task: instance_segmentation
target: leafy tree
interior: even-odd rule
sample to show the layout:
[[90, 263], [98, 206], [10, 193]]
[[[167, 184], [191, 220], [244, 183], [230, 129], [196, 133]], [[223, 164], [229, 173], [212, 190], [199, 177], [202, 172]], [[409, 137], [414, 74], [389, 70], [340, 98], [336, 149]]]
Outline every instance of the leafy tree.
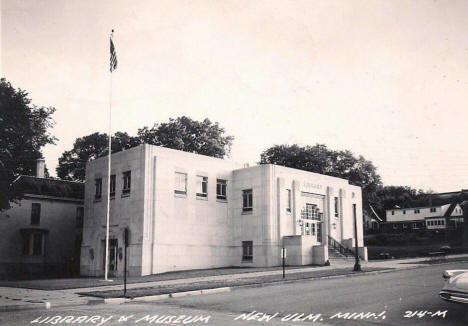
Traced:
[[50, 134], [48, 130], [55, 124], [51, 116], [55, 112], [55, 108], [51, 107], [39, 107], [32, 104], [26, 92], [20, 89], [16, 89], [8, 82], [3, 77], [0, 81], [0, 210], [9, 208], [12, 201], [20, 195], [12, 192], [10, 185], [14, 177], [20, 174], [29, 175], [34, 175], [36, 160], [42, 157], [41, 148], [47, 144], [55, 144], [56, 138]]
[[[122, 132], [116, 132], [112, 139], [112, 151], [113, 153], [145, 143], [221, 158], [229, 154], [233, 138], [232, 136], [224, 136], [225, 130], [218, 125], [218, 123], [213, 123], [208, 119], [199, 122], [184, 116], [176, 119], [170, 119], [168, 123], [156, 124], [151, 128], [145, 127], [139, 129], [136, 137], [130, 136], [126, 133]], [[90, 135], [76, 139], [73, 149], [64, 152], [59, 159], [59, 165], [56, 169], [58, 177], [67, 180], [79, 180], [83, 181], [85, 177], [86, 161], [106, 155], [108, 150], [108, 139], [106, 134], [96, 133]]]
[[[72, 149], [68, 151], [63, 152], [60, 158], [58, 167], [56, 168], [57, 176], [62, 179], [67, 180], [84, 181], [86, 164], [88, 161], [108, 154], [108, 136], [109, 135], [97, 132], [86, 136], [76, 139]], [[116, 132], [112, 138], [111, 143], [113, 153], [136, 146], [141, 143], [138, 138], [129, 136], [126, 132]]]
[[[375, 193], [373, 204], [374, 208], [381, 218], [385, 218], [385, 211], [396, 207], [397, 206], [401, 208], [410, 207], [422, 207], [431, 205], [432, 199], [431, 197], [432, 191], [417, 190], [408, 186], [382, 186], [384, 187], [379, 187]], [[448, 203], [447, 201], [442, 204]]]
[[364, 209], [369, 210], [369, 204], [375, 200], [375, 192], [382, 184], [376, 168], [371, 161], [366, 160], [363, 156], [355, 157], [351, 151], [335, 151], [322, 144], [317, 144], [314, 146], [309, 146], [301, 147], [297, 145], [275, 145], [265, 150], [261, 155], [260, 164], [276, 164], [322, 174], [348, 179], [351, 184], [361, 186], [363, 191], [363, 201]]
[[225, 130], [220, 127], [218, 123], [213, 123], [208, 119], [204, 119], [202, 122], [193, 120], [185, 116], [174, 119], [170, 118], [168, 123], [156, 124], [151, 128], [145, 127], [138, 130], [138, 138], [140, 138], [141, 142], [170, 148], [215, 157], [222, 158], [229, 155], [232, 142], [234, 138], [231, 136], [224, 136]]

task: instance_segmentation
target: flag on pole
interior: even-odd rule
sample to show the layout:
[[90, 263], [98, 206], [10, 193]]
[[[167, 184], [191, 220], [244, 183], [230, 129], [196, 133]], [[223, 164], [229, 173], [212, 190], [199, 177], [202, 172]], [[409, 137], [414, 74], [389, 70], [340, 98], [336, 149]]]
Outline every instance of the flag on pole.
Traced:
[[111, 34], [110, 41], [110, 72], [112, 73], [117, 67], [117, 58], [115, 49], [112, 38], [113, 34]]

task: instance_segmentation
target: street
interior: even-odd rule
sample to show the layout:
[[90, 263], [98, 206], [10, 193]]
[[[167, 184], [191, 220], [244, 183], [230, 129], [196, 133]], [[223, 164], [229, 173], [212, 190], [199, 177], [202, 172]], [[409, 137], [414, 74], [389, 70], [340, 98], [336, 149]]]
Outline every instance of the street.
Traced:
[[[31, 325], [38, 323], [44, 325], [74, 323], [84, 325], [99, 325], [125, 325], [157, 323], [176, 324], [186, 320], [186, 324], [233, 325], [252, 325], [259, 324], [282, 325], [296, 325], [304, 322], [317, 324], [344, 325], [466, 325], [468, 321], [468, 307], [461, 305], [444, 302], [437, 295], [443, 284], [442, 273], [445, 269], [468, 269], [468, 263], [454, 263], [410, 270], [354, 277], [308, 281], [261, 287], [240, 289], [233, 292], [180, 298], [157, 302], [86, 306], [0, 313], [0, 325]], [[90, 316], [100, 316], [105, 319], [95, 319], [90, 321]], [[130, 316], [127, 321], [121, 316]], [[87, 318], [76, 319], [81, 316], [89, 316]]]

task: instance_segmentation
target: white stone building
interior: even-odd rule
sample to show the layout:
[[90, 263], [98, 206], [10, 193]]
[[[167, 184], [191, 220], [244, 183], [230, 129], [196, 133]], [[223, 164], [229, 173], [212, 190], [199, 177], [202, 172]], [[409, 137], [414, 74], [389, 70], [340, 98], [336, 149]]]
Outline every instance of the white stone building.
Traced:
[[[347, 180], [274, 165], [262, 165], [244, 168], [226, 160], [149, 145], [143, 145], [111, 155], [110, 251], [109, 266], [111, 275], [122, 275], [124, 258], [123, 239], [125, 227], [130, 230], [129, 260], [128, 267], [130, 275], [146, 275], [180, 270], [234, 266], [276, 266], [281, 264], [281, 247], [288, 249], [286, 263], [290, 265], [323, 264], [328, 260], [327, 242], [328, 236], [348, 247], [353, 247], [354, 229], [353, 208], [357, 219], [359, 252], [366, 259], [367, 253], [363, 245], [361, 188], [349, 184]], [[85, 195], [85, 214], [81, 260], [81, 275], [103, 276], [106, 226], [107, 178], [107, 158], [100, 158], [88, 163], [86, 170]]]

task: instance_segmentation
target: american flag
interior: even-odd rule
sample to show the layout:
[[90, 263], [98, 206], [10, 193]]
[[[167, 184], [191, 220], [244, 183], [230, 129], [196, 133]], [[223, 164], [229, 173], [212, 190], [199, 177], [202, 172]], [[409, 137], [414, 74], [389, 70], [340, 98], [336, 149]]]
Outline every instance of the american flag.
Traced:
[[115, 49], [112, 38], [112, 34], [110, 40], [110, 72], [112, 73], [117, 67], [117, 58]]

